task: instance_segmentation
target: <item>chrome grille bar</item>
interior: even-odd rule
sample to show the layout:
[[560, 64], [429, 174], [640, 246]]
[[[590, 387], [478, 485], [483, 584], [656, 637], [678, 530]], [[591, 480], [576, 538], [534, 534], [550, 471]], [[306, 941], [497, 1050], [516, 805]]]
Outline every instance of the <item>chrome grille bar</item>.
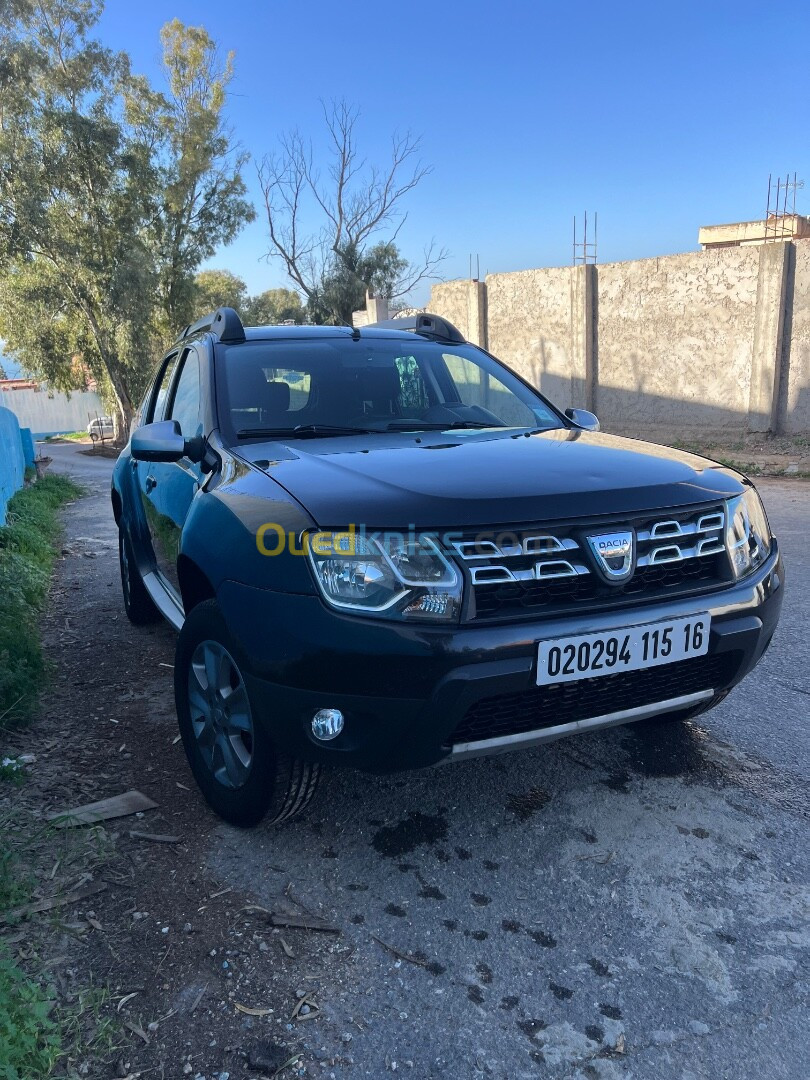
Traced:
[[569, 537], [561, 538], [545, 534], [524, 536], [519, 543], [498, 545], [494, 540], [486, 539], [456, 542], [452, 545], [463, 560], [468, 561], [490, 558], [512, 558], [528, 555], [543, 556], [578, 550], [580, 546], [575, 539]]

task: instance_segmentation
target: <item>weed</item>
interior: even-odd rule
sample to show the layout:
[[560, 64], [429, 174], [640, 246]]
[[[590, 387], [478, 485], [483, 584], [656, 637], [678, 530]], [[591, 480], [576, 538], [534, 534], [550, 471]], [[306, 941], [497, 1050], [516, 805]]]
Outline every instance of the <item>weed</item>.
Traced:
[[[61, 530], [57, 511], [60, 505], [80, 494], [80, 489], [63, 477], [49, 476], [18, 492], [9, 503], [7, 525], [0, 529], [0, 726], [28, 716], [44, 674], [45, 666], [39, 641], [38, 618], [45, 599]], [[59, 1004], [36, 976], [22, 969], [0, 943], [0, 1080], [45, 1080], [61, 1057], [68, 1066], [94, 1052], [106, 1053], [113, 1047], [118, 1029], [108, 1015], [108, 991], [83, 986]], [[9, 921], [9, 913], [27, 904], [36, 893], [55, 894], [82, 877], [91, 876], [97, 865], [112, 855], [111, 839], [103, 828], [77, 831], [58, 829], [33, 817], [9, 790], [2, 801], [7, 808], [0, 818], [0, 911]], [[0, 754], [0, 785], [23, 782], [26, 775], [22, 760]], [[26, 950], [26, 967], [31, 968], [31, 942]]]
[[729, 458], [719, 457], [715, 460], [721, 464], [749, 476], [755, 476], [764, 474], [762, 466], [752, 462], [745, 463]]
[[0, 1080], [39, 1080], [48, 1076], [60, 1053], [60, 1041], [57, 1024], [51, 1016], [53, 1001], [37, 982], [27, 977], [13, 962], [6, 950], [0, 944]]
[[61, 529], [57, 511], [60, 506], [80, 494], [80, 489], [66, 477], [51, 475], [17, 492], [8, 504], [7, 524], [0, 529], [0, 724], [19, 721], [29, 713], [44, 674], [44, 663], [40, 645], [37, 621], [47, 590], [50, 574]]
[[0, 912], [6, 913], [21, 905], [28, 900], [31, 889], [31, 883], [27, 875], [22, 872], [14, 852], [10, 846], [4, 841], [0, 845]]
[[705, 452], [705, 447], [700, 443], [695, 441], [676, 439], [669, 444], [674, 448], [690, 453], [701, 454]]
[[74, 1000], [59, 1010], [58, 1017], [61, 1031], [62, 1057], [73, 1062], [87, 1055], [108, 1055], [120, 1045], [121, 1031], [119, 1023], [110, 1015], [111, 996], [108, 989], [90, 985], [78, 990]]
[[25, 775], [24, 767], [18, 760], [13, 758], [3, 757], [0, 761], [0, 783], [4, 782], [14, 784], [19, 786], [23, 783]]

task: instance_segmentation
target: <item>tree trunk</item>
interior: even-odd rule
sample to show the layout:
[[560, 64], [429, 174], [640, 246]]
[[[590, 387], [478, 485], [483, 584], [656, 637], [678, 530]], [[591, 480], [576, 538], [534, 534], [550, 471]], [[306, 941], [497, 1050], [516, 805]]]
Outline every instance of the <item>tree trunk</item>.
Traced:
[[116, 401], [117, 407], [113, 415], [114, 437], [114, 444], [119, 447], [123, 447], [128, 440], [134, 412], [128, 389], [120, 373], [112, 367], [110, 363], [106, 362], [107, 371]]

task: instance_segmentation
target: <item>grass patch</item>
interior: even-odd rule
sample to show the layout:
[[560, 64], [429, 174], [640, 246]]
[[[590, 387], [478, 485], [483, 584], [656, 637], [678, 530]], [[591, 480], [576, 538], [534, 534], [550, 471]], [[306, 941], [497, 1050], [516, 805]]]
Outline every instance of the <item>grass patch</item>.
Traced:
[[57, 442], [64, 439], [75, 441], [80, 441], [89, 437], [87, 431], [76, 431], [67, 433], [47, 436], [44, 441], [47, 442]]
[[53, 1001], [39, 983], [27, 977], [14, 963], [0, 943], [0, 1080], [39, 1080], [48, 1076], [61, 1052], [61, 1042], [57, 1025], [51, 1016]]
[[744, 462], [734, 459], [723, 457], [717, 457], [715, 460], [719, 463], [742, 473], [747, 476], [757, 476], [764, 475], [765, 471], [763, 467], [753, 462]]
[[39, 637], [38, 619], [46, 596], [61, 529], [58, 508], [80, 494], [80, 489], [65, 476], [51, 475], [17, 492], [7, 506], [7, 525], [0, 527], [0, 726], [22, 721], [29, 714], [42, 682], [45, 667]]
[[[44, 958], [52, 951], [67, 909], [57, 909], [43, 915], [10, 914], [33, 901], [74, 889], [77, 880], [93, 879], [114, 856], [114, 845], [107, 830], [100, 826], [79, 830], [60, 830], [33, 817], [30, 809], [14, 804], [13, 796], [0, 816], [0, 915], [5, 916], [5, 924], [0, 923], [0, 1080], [45, 1080], [59, 1061], [59, 1075], [77, 1076], [74, 1066], [84, 1059], [108, 1055], [118, 1044], [121, 1030], [110, 1004], [110, 992], [87, 979], [57, 989], [47, 974], [52, 967]], [[14, 955], [11, 941], [21, 942], [19, 956]], [[13, 934], [7, 947], [1, 938], [4, 933]]]
[[[38, 918], [25, 911], [9, 914], [38, 898], [56, 896], [74, 887], [78, 880], [92, 879], [114, 853], [109, 835], [102, 827], [84, 830], [57, 830], [39, 819], [36, 797], [26, 796], [26, 758], [0, 754], [0, 914], [6, 917], [0, 925], [0, 1080], [46, 1080], [56, 1067], [62, 1075], [77, 1076], [74, 1065], [97, 1053], [107, 1055], [115, 1044], [118, 1032], [106, 989], [83, 985], [67, 989], [49, 981], [50, 962], [43, 962], [39, 949], [50, 947], [64, 912], [57, 910]], [[19, 491], [9, 503], [6, 526], [0, 528], [0, 733], [10, 722], [21, 723], [31, 714], [46, 671], [39, 635], [39, 622], [61, 536], [60, 507], [80, 494], [80, 488], [63, 476], [50, 475]], [[11, 944], [22, 941], [18, 955]], [[12, 934], [6, 945], [2, 939], [7, 932]]]

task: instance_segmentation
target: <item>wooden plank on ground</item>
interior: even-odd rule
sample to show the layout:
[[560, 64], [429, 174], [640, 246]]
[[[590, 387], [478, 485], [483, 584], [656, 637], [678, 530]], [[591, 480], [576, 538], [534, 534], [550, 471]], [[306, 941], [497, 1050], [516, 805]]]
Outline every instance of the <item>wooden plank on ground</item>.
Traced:
[[181, 839], [180, 836], [165, 834], [154, 834], [145, 832], [138, 830], [130, 830], [129, 835], [131, 838], [160, 843], [173, 844], [179, 843]]
[[106, 890], [108, 886], [103, 882], [97, 882], [71, 892], [62, 894], [8, 911], [0, 917], [0, 923], [11, 922], [29, 917], [34, 914], [45, 912], [59, 907], [81, 902]]
[[89, 824], [130, 815], [158, 807], [157, 803], [140, 792], [132, 790], [119, 795], [49, 815], [48, 820], [58, 828], [65, 828]]

